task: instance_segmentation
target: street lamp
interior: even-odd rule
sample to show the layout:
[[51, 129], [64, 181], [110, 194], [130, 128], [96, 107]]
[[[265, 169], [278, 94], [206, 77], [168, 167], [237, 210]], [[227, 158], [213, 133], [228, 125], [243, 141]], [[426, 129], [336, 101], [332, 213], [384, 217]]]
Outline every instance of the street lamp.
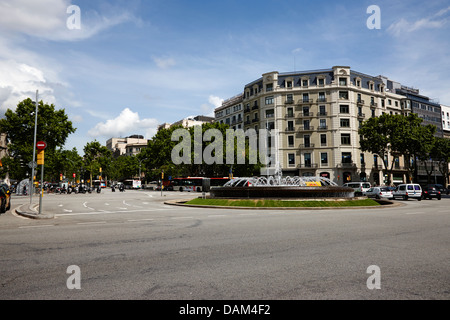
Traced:
[[34, 190], [34, 175], [35, 163], [36, 151], [37, 127], [38, 107], [38, 90], [36, 90], [35, 112], [35, 121], [34, 134], [33, 153], [33, 157], [31, 162], [32, 170], [31, 180], [30, 195], [30, 204], [32, 204], [32, 197]]

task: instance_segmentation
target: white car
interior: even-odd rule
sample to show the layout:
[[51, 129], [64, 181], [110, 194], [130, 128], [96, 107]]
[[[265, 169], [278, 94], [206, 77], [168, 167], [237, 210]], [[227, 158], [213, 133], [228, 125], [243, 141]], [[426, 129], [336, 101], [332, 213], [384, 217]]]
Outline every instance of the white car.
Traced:
[[371, 188], [371, 186], [370, 182], [348, 182], [350, 183], [346, 183], [342, 186], [347, 187], [349, 187], [354, 189], [355, 193], [363, 194]]
[[408, 200], [409, 198], [413, 198], [418, 200], [419, 201], [423, 200], [422, 199], [422, 189], [420, 185], [418, 184], [400, 184], [394, 192], [393, 191], [394, 198], [403, 198], [403, 200]]
[[388, 187], [382, 186], [378, 187], [373, 187], [368, 190], [365, 192], [363, 194], [370, 198], [381, 199], [394, 199], [394, 196], [392, 190], [391, 191]]

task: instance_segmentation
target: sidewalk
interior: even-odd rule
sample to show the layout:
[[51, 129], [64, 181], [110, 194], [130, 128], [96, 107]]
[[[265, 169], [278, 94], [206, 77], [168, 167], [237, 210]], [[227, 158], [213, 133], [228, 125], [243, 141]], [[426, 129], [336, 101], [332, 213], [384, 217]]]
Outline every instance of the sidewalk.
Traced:
[[17, 208], [15, 211], [17, 214], [28, 218], [35, 219], [53, 219], [55, 215], [51, 214], [47, 214], [43, 213], [39, 214], [39, 204], [34, 203], [32, 204], [24, 204]]

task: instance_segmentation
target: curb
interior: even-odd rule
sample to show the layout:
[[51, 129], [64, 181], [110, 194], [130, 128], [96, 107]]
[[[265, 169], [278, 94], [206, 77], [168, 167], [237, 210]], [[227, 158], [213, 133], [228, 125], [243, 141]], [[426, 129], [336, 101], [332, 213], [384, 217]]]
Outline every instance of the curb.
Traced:
[[[345, 209], [372, 209], [391, 208], [396, 207], [405, 206], [405, 204], [397, 202], [393, 202], [386, 200], [381, 200], [386, 203], [379, 206], [363, 206], [341, 207], [249, 207], [227, 206], [223, 206], [201, 205], [192, 205], [185, 203], [196, 198], [185, 200], [187, 199], [179, 200], [173, 200], [165, 201], [164, 204], [168, 205], [190, 207], [204, 208], [227, 209], [252, 210], [331, 210], [338, 209], [336, 210]], [[386, 204], [387, 201], [390, 204]]]
[[34, 204], [25, 204], [20, 206], [20, 207], [15, 209], [16, 214], [20, 215], [27, 218], [34, 219], [53, 219], [55, 215], [45, 214], [40, 213], [36, 210], [38, 205]]

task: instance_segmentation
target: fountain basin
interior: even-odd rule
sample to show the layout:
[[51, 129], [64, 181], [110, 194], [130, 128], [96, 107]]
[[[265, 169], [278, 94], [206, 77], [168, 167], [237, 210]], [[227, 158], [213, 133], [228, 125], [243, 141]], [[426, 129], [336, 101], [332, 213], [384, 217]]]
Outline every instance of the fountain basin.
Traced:
[[354, 198], [354, 189], [346, 187], [332, 186], [307, 187], [303, 186], [262, 186], [254, 187], [250, 186], [236, 187], [223, 186], [225, 187], [213, 188], [210, 191], [210, 198], [226, 198], [230, 199], [249, 198], [253, 199], [257, 198], [272, 199], [308, 199], [331, 198]]

